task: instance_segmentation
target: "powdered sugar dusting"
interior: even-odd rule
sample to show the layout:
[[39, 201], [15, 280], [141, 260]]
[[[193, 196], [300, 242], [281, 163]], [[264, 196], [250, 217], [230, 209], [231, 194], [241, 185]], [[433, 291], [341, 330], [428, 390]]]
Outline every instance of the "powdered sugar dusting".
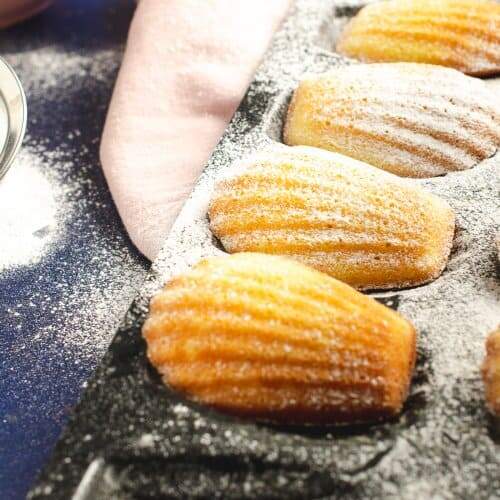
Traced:
[[80, 86], [90, 80], [94, 83], [105, 82], [116, 69], [117, 64], [116, 57], [116, 51], [111, 49], [99, 51], [93, 54], [66, 50], [56, 47], [43, 47], [26, 51], [20, 54], [11, 55], [9, 59], [21, 75], [29, 73], [31, 78], [23, 78], [23, 86], [28, 96], [35, 92], [43, 95], [46, 100], [60, 98], [61, 82], [66, 85], [71, 84]]
[[56, 228], [56, 205], [51, 184], [33, 164], [37, 162], [38, 158], [26, 148], [19, 155], [16, 167], [7, 173], [0, 183], [0, 233], [2, 237], [2, 243], [0, 247], [0, 271], [15, 266], [36, 264], [47, 250], [53, 237], [53, 233]]
[[[29, 301], [14, 303], [6, 309], [15, 330], [23, 331], [24, 319], [34, 307], [42, 307], [59, 320], [40, 327], [33, 337], [25, 339], [30, 349], [44, 346], [48, 338], [55, 339], [68, 352], [78, 353], [78, 362], [84, 364], [86, 359], [93, 360], [107, 345], [119, 318], [131, 298], [132, 289], [123, 288], [123, 279], [128, 276], [134, 281], [138, 273], [137, 262], [125, 249], [113, 248], [113, 244], [101, 244], [99, 232], [88, 208], [99, 210], [100, 201], [92, 199], [97, 195], [94, 183], [82, 174], [68, 180], [67, 173], [86, 164], [90, 150], [83, 144], [71, 158], [66, 153], [72, 141], [79, 140], [80, 132], [76, 129], [68, 134], [67, 143], [58, 149], [50, 149], [43, 140], [35, 140], [29, 136], [13, 167], [0, 183], [0, 230], [5, 239], [0, 249], [0, 264], [5, 277], [14, 279], [17, 273], [36, 271], [37, 267], [46, 265], [77, 233], [88, 234], [86, 248], [82, 248], [80, 258], [85, 264], [78, 269], [77, 278], [71, 279], [77, 269], [72, 261], [74, 253], [80, 253], [79, 247], [69, 250], [68, 260], [59, 257], [53, 284], [60, 298], [54, 301], [51, 290], [40, 289], [34, 285]], [[119, 275], [112, 274], [115, 263], [120, 262]], [[125, 303], [116, 299], [123, 296]]]
[[[99, 221], [93, 220], [93, 214], [107, 208], [110, 201], [99, 193], [91, 172], [96, 168], [96, 151], [100, 132], [99, 126], [92, 143], [88, 142], [89, 130], [82, 131], [80, 123], [74, 121], [64, 127], [65, 135], [59, 135], [58, 124], [54, 126], [56, 137], [38, 137], [33, 135], [48, 118], [40, 113], [34, 96], [43, 96], [44, 102], [53, 102], [57, 113], [67, 113], [58, 107], [67, 99], [69, 93], [80, 94], [76, 102], [89, 90], [110, 81], [118, 66], [116, 49], [99, 50], [93, 53], [69, 51], [57, 46], [48, 46], [8, 55], [8, 59], [21, 77], [31, 110], [27, 137], [15, 163], [5, 178], [0, 183], [0, 231], [7, 236], [0, 250], [0, 263], [7, 276], [14, 276], [24, 268], [30, 269], [49, 261], [78, 235], [85, 235], [86, 243], [82, 249], [77, 247], [67, 250], [68, 255], [58, 263], [60, 282], [55, 283], [60, 299], [54, 302], [50, 292], [34, 289], [30, 303], [43, 303], [58, 321], [42, 327], [32, 339], [33, 345], [42, 344], [49, 338], [55, 338], [69, 351], [75, 350], [81, 357], [80, 361], [95, 359], [106, 347], [118, 319], [132, 296], [133, 288], [122, 287], [127, 275], [137, 287], [141, 275], [135, 258], [109, 241], [101, 245]], [[22, 319], [30, 304], [19, 303], [8, 307], [16, 328], [22, 328]], [[81, 251], [78, 278], [65, 280], [74, 273], [74, 255]], [[116, 262], [120, 262], [120, 276], [110, 274]], [[66, 116], [58, 116], [57, 121], [66, 120]], [[117, 300], [122, 294], [125, 301]]]
[[[83, 8], [76, 8], [75, 2], [54, 2], [54, 8], [39, 17], [0, 33], [1, 56], [14, 68], [26, 92], [28, 107], [27, 134], [19, 152], [6, 177], [0, 180], [0, 344], [0, 397], [3, 406], [0, 427], [2, 492], [3, 498], [22, 497], [46, 460], [69, 413], [82, 391], [81, 387], [104, 353], [120, 320], [144, 277], [147, 264], [132, 247], [120, 222], [101, 172], [98, 156], [98, 147], [102, 126], [122, 52], [122, 46], [132, 8], [129, 2], [79, 2]], [[51, 498], [60, 490], [60, 484], [43, 488]]]

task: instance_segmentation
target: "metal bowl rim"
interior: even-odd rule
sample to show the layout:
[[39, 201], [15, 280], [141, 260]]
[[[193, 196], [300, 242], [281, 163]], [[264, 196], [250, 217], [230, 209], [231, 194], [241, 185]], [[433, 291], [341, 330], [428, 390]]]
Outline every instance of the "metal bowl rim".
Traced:
[[10, 78], [10, 85], [14, 84], [17, 90], [17, 97], [20, 98], [21, 110], [22, 115], [20, 120], [13, 120], [14, 112], [10, 99], [5, 94], [5, 86], [0, 78], [0, 97], [4, 103], [7, 114], [7, 133], [5, 143], [0, 151], [0, 179], [6, 174], [13, 162], [19, 150], [26, 131], [27, 119], [27, 103], [25, 93], [20, 80], [11, 66], [0, 56], [0, 76], [4, 76], [8, 75]]

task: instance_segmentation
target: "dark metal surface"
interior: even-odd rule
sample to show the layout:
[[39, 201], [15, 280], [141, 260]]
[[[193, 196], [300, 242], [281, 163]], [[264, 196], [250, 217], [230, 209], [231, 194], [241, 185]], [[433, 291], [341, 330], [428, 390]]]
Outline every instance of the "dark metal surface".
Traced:
[[148, 363], [140, 331], [150, 297], [162, 283], [204, 257], [221, 253], [209, 230], [206, 209], [216, 178], [227, 173], [233, 161], [263, 147], [279, 149], [284, 114], [293, 88], [304, 71], [319, 71], [350, 62], [331, 52], [329, 32], [318, 47], [321, 30], [332, 25], [334, 1], [323, 0], [297, 0], [296, 9], [282, 28], [242, 103], [175, 224], [142, 291], [128, 313], [52, 457], [31, 494], [31, 499], [59, 499], [94, 500], [179, 498], [314, 498], [387, 499], [468, 498], [481, 499], [497, 498], [500, 487], [499, 436], [484, 407], [479, 370], [484, 347], [484, 335], [497, 323], [500, 312], [494, 236], [498, 228], [498, 155], [468, 171], [418, 182], [448, 201], [456, 212], [458, 229], [453, 252], [444, 274], [432, 283], [411, 289], [375, 294], [377, 299], [396, 309], [413, 322], [419, 332], [418, 362], [410, 396], [401, 415], [392, 421], [369, 426], [331, 427], [278, 427], [228, 417], [181, 398], [164, 386]]
[[[35, 257], [24, 261], [15, 255], [0, 260], [0, 423], [0, 497], [7, 500], [23, 498], [39, 469], [47, 459], [72, 406], [79, 397], [84, 382], [92, 372], [106, 349], [111, 335], [143, 279], [147, 263], [132, 246], [125, 233], [111, 199], [98, 160], [99, 141], [105, 115], [134, 7], [134, 0], [61, 0], [40, 16], [0, 33], [0, 53], [15, 69], [27, 92], [29, 116], [27, 135], [20, 155], [3, 181], [19, 190], [19, 196], [9, 208], [10, 214], [0, 213], [0, 227], [4, 217], [23, 212], [23, 206], [31, 201], [30, 179], [41, 179], [45, 190], [49, 189], [54, 205], [53, 221], [31, 237], [43, 240]], [[20, 217], [19, 238], [26, 238]], [[0, 234], [0, 245], [6, 245]]]

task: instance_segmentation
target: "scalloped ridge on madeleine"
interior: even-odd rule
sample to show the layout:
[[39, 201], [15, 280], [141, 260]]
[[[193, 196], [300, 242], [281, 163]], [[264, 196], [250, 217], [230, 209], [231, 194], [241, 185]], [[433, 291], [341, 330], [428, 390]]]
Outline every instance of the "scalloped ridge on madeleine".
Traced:
[[147, 355], [168, 385], [195, 400], [232, 414], [288, 423], [329, 423], [362, 421], [392, 416], [399, 412], [407, 395], [415, 360], [416, 335], [413, 326], [398, 314], [331, 277], [288, 259], [260, 254], [242, 253], [202, 261], [187, 273], [172, 280], [151, 301], [149, 316], [143, 328], [143, 335], [147, 343]]
[[284, 143], [291, 145], [310, 145], [347, 155], [398, 175], [410, 177], [430, 177], [470, 168], [494, 154], [500, 144], [500, 116], [495, 105], [496, 98], [483, 81], [465, 75], [452, 69], [429, 65], [408, 63], [360, 64], [337, 68], [326, 73], [306, 77], [299, 85], [294, 94], [289, 108], [284, 131]]
[[367, 62], [395, 62], [402, 61], [428, 63], [451, 67], [471, 75], [486, 76], [500, 73], [500, 4], [494, 1], [472, 0], [394, 0], [379, 2], [366, 6], [348, 23], [337, 44], [337, 52]]
[[209, 207], [210, 228], [229, 253], [250, 251], [287, 256], [318, 269], [359, 289], [398, 288], [422, 284], [438, 277], [446, 265], [454, 234], [454, 213], [447, 203], [406, 180], [345, 156], [310, 147], [282, 147], [282, 149], [257, 154], [236, 165], [237, 174], [218, 183]]
[[500, 326], [488, 336], [486, 343], [486, 356], [482, 366], [482, 372], [485, 390], [486, 401], [489, 409], [493, 415], [500, 417]]

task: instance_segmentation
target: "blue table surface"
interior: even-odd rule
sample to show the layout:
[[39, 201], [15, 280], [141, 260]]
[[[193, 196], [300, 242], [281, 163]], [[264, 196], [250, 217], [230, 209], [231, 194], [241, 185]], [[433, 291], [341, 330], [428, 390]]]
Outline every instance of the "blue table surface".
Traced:
[[[26, 89], [29, 111], [27, 136], [21, 153], [6, 178], [1, 180], [19, 191], [19, 196], [9, 209], [10, 215], [23, 212], [23, 203], [40, 203], [40, 213], [45, 213], [49, 200], [53, 205], [53, 213], [47, 225], [37, 228], [25, 228], [26, 216], [20, 217], [18, 223], [19, 238], [36, 243], [36, 255], [26, 261], [14, 258], [2, 263], [0, 254], [0, 497], [7, 500], [24, 498], [37, 473], [46, 461], [84, 384], [104, 353], [118, 323], [143, 280], [148, 264], [129, 241], [112, 201], [99, 163], [98, 148], [106, 111], [122, 56], [129, 24], [134, 8], [134, 0], [60, 0], [38, 17], [0, 33], [0, 55], [12, 64]], [[29, 193], [33, 183], [23, 182], [26, 178], [43, 180], [44, 197], [37, 191]], [[0, 231], [6, 214], [0, 212]]]

